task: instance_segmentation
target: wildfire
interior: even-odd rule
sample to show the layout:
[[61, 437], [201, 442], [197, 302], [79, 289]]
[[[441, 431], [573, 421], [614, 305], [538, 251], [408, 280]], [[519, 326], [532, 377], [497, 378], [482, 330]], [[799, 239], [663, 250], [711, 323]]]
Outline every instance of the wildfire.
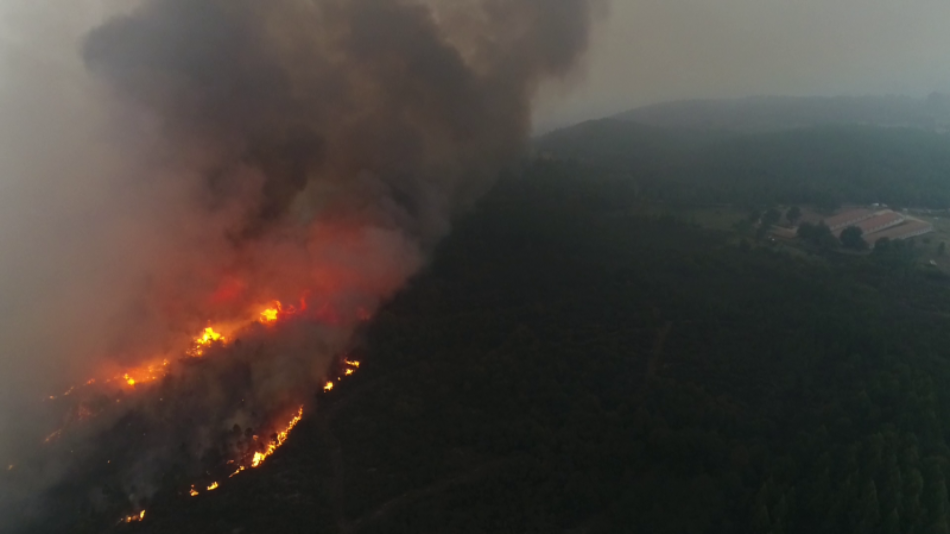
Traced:
[[125, 523], [139, 522], [144, 520], [146, 512], [144, 509], [140, 513], [127, 516], [124, 520]]
[[[133, 388], [137, 385], [152, 382], [160, 379], [166, 376], [169, 362], [166, 358], [162, 362], [131, 369], [124, 373], [105, 380], [105, 384], [116, 383]], [[97, 383], [93, 378], [84, 385], [91, 386]]]
[[15, 467], [15, 464], [9, 464], [7, 468], [8, 471], [12, 471]]
[[301, 298], [299, 308], [293, 305], [285, 307], [280, 301], [275, 301], [266, 309], [260, 312], [259, 322], [263, 324], [270, 324], [275, 322], [284, 317], [293, 316], [307, 311], [307, 303], [305, 298]]
[[281, 310], [280, 311], [281, 306], [278, 301], [273, 308], [269, 308], [260, 313], [260, 322], [265, 324], [270, 323], [277, 321]]
[[190, 351], [190, 355], [194, 357], [199, 357], [203, 355], [205, 348], [212, 346], [215, 343], [225, 343], [228, 339], [220, 333], [214, 330], [214, 328], [209, 326], [203, 332], [195, 341], [195, 347]]
[[264, 452], [256, 452], [252, 459], [251, 466], [255, 468], [259, 467], [265, 460], [276, 452], [276, 450], [284, 444], [288, 438], [289, 434], [296, 425], [302, 420], [303, 412], [303, 406], [301, 406], [295, 416], [287, 425], [284, 430], [277, 434], [276, 442], [271, 443]]
[[[147, 383], [163, 379], [170, 373], [170, 363], [167, 358], [148, 365], [126, 369], [110, 378], [90, 379], [85, 384], [68, 389], [61, 397], [68, 397], [84, 388], [99, 384], [103, 387], [110, 385], [134, 389]], [[276, 300], [260, 312], [257, 319], [242, 323], [246, 326], [255, 323], [269, 325], [303, 313], [312, 313], [314, 319], [333, 323], [338, 320], [335, 310], [328, 304], [308, 312], [306, 299], [301, 299], [300, 307], [284, 306]], [[302, 405], [288, 423], [278, 432], [270, 443], [257, 446], [263, 448], [239, 460], [231, 460], [228, 464], [237, 464], [237, 468], [228, 478], [234, 477], [249, 469], [259, 467], [287, 442], [291, 432], [302, 420], [304, 408]], [[220, 324], [204, 328], [193, 340], [190, 348], [178, 354], [194, 358], [203, 357], [207, 349], [219, 344], [230, 343], [229, 339], [219, 330]], [[354, 375], [361, 365], [359, 361], [344, 359], [340, 375], [334, 380], [328, 380], [324, 386], [326, 392], [333, 390], [337, 381], [341, 381], [344, 377]], [[93, 408], [83, 402], [76, 406], [74, 420], [85, 420], [96, 416], [101, 408]], [[200, 495], [200, 487], [206, 487], [206, 491], [215, 491], [221, 487], [217, 480], [208, 484], [191, 485], [187, 494], [194, 498]], [[128, 523], [144, 521], [145, 510], [123, 518], [122, 522]], [[57, 439], [69, 428], [65, 427], [45, 437], [46, 444]], [[234, 326], [229, 324], [224, 331], [230, 336]], [[122, 402], [122, 398], [115, 398], [116, 403]], [[256, 434], [253, 441], [260, 443]], [[369, 314], [360, 313], [361, 319]], [[10, 465], [7, 470], [13, 470], [14, 466]], [[51, 396], [52, 401], [58, 398]]]
[[203, 335], [195, 341], [199, 344], [207, 346], [214, 342], [219, 341], [224, 341], [225, 339], [221, 334], [217, 332], [211, 327], [207, 327], [204, 331]]

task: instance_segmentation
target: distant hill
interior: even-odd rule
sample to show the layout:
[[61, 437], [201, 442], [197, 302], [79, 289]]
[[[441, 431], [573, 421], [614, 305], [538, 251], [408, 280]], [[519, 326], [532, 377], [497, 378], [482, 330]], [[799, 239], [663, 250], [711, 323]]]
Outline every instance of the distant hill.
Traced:
[[723, 130], [749, 133], [828, 125], [856, 125], [913, 128], [939, 132], [950, 131], [950, 95], [935, 93], [924, 99], [896, 96], [837, 97], [784, 97], [774, 96], [754, 97], [732, 100], [695, 100], [670, 102], [643, 107], [615, 116], [616, 119], [667, 128], [681, 128], [697, 130]]
[[866, 203], [881, 202], [893, 205], [945, 209], [950, 207], [950, 136], [915, 128], [881, 127], [846, 125], [826, 125], [758, 132], [731, 132], [724, 129], [670, 129], [615, 119], [601, 119], [557, 131], [535, 140], [535, 150], [543, 157], [574, 161], [609, 172], [631, 176], [646, 196], [663, 202], [756, 204], [791, 203], [815, 204], [829, 207], [848, 202]]
[[535, 140], [535, 149], [541, 153], [558, 157], [623, 168], [649, 169], [656, 171], [668, 171], [671, 164], [682, 163], [684, 156], [736, 136], [727, 132], [678, 129], [671, 129], [615, 119], [598, 119], [555, 131]]

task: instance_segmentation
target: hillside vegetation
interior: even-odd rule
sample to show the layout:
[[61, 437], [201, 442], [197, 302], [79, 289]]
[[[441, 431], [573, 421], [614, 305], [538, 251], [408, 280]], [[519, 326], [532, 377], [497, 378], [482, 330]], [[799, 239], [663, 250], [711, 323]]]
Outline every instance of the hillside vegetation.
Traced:
[[852, 126], [821, 127], [757, 134], [671, 130], [611, 119], [606, 119], [582, 124], [538, 139], [536, 147], [540, 153], [557, 158], [575, 160], [593, 168], [626, 175], [638, 186], [645, 199], [682, 204], [729, 203], [742, 205], [813, 204], [829, 208], [845, 203], [885, 203], [890, 205], [945, 209], [950, 207], [950, 136], [911, 129], [887, 129]]
[[706, 130], [724, 130], [749, 133], [774, 131], [805, 127], [860, 124], [879, 127], [904, 127], [932, 131], [946, 131], [950, 126], [950, 95], [934, 93], [923, 99], [901, 96], [823, 97], [798, 97], [764, 96], [727, 100], [696, 100], [665, 102], [636, 109], [617, 115], [617, 119], [668, 128]]
[[950, 447], [950, 286], [943, 276], [887, 256], [808, 258], [734, 244], [730, 237], [671, 217], [648, 216], [636, 208], [642, 193], [628, 178], [558, 162], [532, 165], [524, 177], [505, 179], [439, 248], [429, 268], [383, 310], [362, 337], [361, 372], [328, 395], [265, 467], [229, 482], [222, 490], [193, 499], [165, 491], [151, 504], [146, 522], [119, 529], [153, 533], [225, 532], [474, 533], [896, 533], [950, 532]]

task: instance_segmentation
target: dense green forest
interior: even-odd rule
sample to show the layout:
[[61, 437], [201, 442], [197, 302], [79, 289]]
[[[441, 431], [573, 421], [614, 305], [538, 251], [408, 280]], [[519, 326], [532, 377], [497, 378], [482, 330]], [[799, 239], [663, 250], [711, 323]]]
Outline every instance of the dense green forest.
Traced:
[[536, 147], [543, 154], [580, 161], [599, 168], [627, 175], [638, 184], [644, 197], [669, 203], [810, 204], [831, 209], [843, 203], [884, 203], [894, 206], [946, 209], [950, 206], [950, 136], [920, 130], [847, 126], [827, 126], [749, 135], [713, 131], [669, 130], [618, 120], [606, 119], [586, 123], [550, 134], [539, 140]]
[[226, 489], [194, 499], [166, 492], [150, 503], [147, 521], [117, 530], [154, 533], [192, 532], [483, 533], [950, 533], [950, 447], [950, 282], [937, 271], [922, 270], [893, 249], [862, 256], [788, 254], [699, 227], [673, 216], [648, 215], [638, 208], [643, 191], [628, 179], [564, 163], [536, 163], [521, 177], [503, 180], [439, 248], [430, 266], [381, 312], [361, 338], [361, 372], [319, 400], [320, 405], [265, 467], [229, 482]]

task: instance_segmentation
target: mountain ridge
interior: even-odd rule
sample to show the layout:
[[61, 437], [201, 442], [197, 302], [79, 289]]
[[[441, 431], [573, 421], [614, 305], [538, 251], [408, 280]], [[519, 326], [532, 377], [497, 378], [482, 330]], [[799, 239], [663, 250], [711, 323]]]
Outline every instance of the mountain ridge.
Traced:
[[915, 128], [942, 133], [950, 131], [950, 94], [933, 93], [924, 99], [904, 96], [866, 96], [812, 97], [758, 96], [735, 99], [705, 99], [672, 101], [645, 106], [615, 115], [614, 119], [673, 129], [722, 130], [749, 133], [828, 125], [865, 125], [869, 126]]

